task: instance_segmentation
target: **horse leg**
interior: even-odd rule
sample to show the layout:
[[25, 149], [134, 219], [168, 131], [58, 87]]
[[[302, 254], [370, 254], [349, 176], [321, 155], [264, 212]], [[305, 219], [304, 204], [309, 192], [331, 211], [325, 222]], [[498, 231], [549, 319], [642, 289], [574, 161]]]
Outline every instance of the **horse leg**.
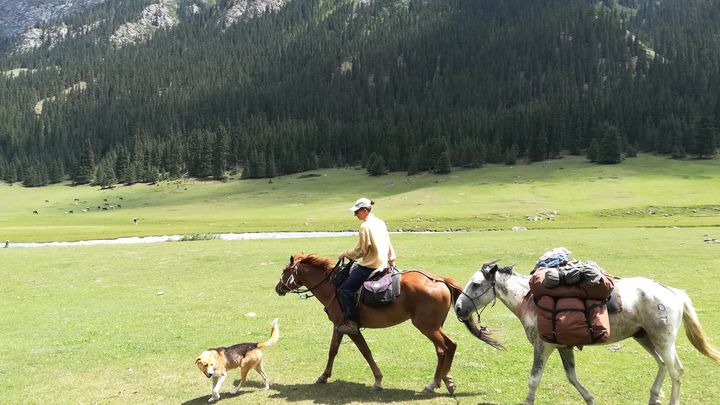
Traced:
[[379, 368], [375, 362], [370, 349], [364, 337], [361, 333], [349, 335], [350, 337], [358, 348], [370, 367], [373, 373], [375, 380], [373, 390], [377, 391], [383, 389], [382, 384], [383, 376]]
[[545, 365], [550, 355], [554, 350], [554, 346], [547, 345], [537, 338], [534, 343], [533, 364], [530, 375], [528, 393], [525, 401], [525, 405], [530, 405], [534, 404], [536, 392], [541, 380]]
[[637, 336], [633, 338], [656, 360], [658, 366], [658, 370], [654, 381], [650, 390], [650, 394], [649, 405], [658, 405], [662, 402], [658, 399], [664, 395], [662, 389], [662, 384], [664, 380], [666, 372], [665, 364], [661, 357], [658, 354], [652, 342], [646, 333], [641, 336]]
[[333, 367], [334, 360], [339, 350], [339, 348], [343, 335], [338, 332], [334, 327], [328, 354], [328, 358], [324, 372], [321, 375], [316, 381], [316, 384], [322, 383], [326, 383], [331, 376]]
[[665, 347], [661, 348], [658, 353], [666, 365], [672, 384], [672, 389], [669, 402], [669, 405], [680, 405], [681, 378], [684, 372], [683, 367], [679, 359], [673, 341], [666, 343]]
[[454, 341], [448, 336], [447, 336], [441, 328], [440, 332], [444, 338], [444, 342], [447, 349], [446, 351], [444, 371], [444, 376], [442, 379], [450, 395], [454, 395], [455, 389], [456, 391], [456, 386], [450, 373], [451, 368], [457, 346], [456, 342]]
[[592, 395], [579, 381], [576, 375], [575, 368], [574, 353], [572, 347], [557, 347], [558, 351], [561, 357], [566, 376], [569, 382], [574, 386], [584, 399], [587, 404], [590, 405], [594, 404], [594, 399]]
[[449, 371], [448, 356], [455, 353], [456, 344], [451, 341], [452, 345], [452, 349], [446, 345], [446, 340], [447, 336], [440, 329], [430, 330], [417, 328], [427, 337], [431, 340], [435, 348], [438, 360], [433, 380], [424, 387], [423, 392], [425, 394], [431, 393], [441, 386], [441, 381], [446, 378]]

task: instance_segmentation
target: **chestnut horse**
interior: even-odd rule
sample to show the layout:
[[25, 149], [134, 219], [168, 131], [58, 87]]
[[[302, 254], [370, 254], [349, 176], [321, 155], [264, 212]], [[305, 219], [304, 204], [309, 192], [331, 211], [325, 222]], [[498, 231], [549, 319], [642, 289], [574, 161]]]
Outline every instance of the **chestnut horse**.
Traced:
[[[442, 328], [450, 308], [462, 291], [462, 287], [451, 278], [435, 276], [425, 272], [412, 271], [401, 273], [401, 294], [392, 304], [381, 308], [372, 308], [360, 304], [360, 326], [366, 328], [384, 328], [396, 325], [410, 319], [415, 327], [433, 343], [437, 357], [437, 364], [433, 380], [425, 386], [423, 393], [432, 393], [444, 382], [449, 393], [453, 394], [456, 387], [450, 374], [450, 370], [457, 344], [446, 335]], [[283, 270], [275, 289], [280, 296], [290, 292], [300, 293], [299, 289], [303, 287], [313, 294], [324, 306], [330, 320], [336, 325], [343, 323], [343, 314], [331, 275], [334, 267], [330, 260], [312, 255], [301, 255], [290, 258], [290, 262]], [[373, 389], [377, 390], [382, 389], [382, 374], [374, 359], [362, 333], [348, 335], [360, 351], [372, 370], [375, 380]], [[334, 359], [337, 354], [343, 336], [334, 327], [326, 367], [315, 383], [325, 383], [331, 377]], [[475, 336], [489, 344], [497, 346], [500, 344], [489, 338], [485, 330], [478, 328], [472, 319], [462, 321]]]
[[[699, 352], [713, 360], [720, 361], [720, 353], [708, 344], [691, 301], [687, 294], [681, 290], [665, 286], [647, 278], [637, 277], [616, 280], [615, 287], [622, 301], [622, 311], [610, 314], [610, 337], [604, 344], [614, 343], [632, 337], [654, 358], [658, 366], [656, 377], [651, 387], [649, 405], [659, 404], [666, 370], [670, 375], [672, 386], [669, 404], [679, 405], [681, 379], [683, 368], [678, 357], [675, 345], [676, 336], [682, 322], [689, 341]], [[495, 261], [485, 264], [473, 275], [464, 290], [461, 298], [457, 300], [455, 311], [460, 318], [471, 318], [473, 314], [498, 298], [520, 319], [528, 339], [534, 348], [534, 359], [530, 375], [529, 388], [524, 404], [533, 404], [548, 357], [557, 349], [561, 357], [567, 379], [579, 392], [587, 404], [594, 404], [593, 396], [578, 380], [576, 375], [573, 348], [545, 342], [539, 338], [533, 301], [529, 291], [529, 277], [519, 275], [512, 271], [512, 266], [499, 267]]]

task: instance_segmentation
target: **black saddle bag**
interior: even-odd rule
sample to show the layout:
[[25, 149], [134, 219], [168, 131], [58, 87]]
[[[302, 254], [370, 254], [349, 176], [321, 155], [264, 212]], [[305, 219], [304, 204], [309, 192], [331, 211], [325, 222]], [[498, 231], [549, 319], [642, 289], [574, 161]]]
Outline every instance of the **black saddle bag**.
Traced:
[[349, 276], [351, 267], [355, 262], [351, 260], [345, 263], [344, 259], [338, 261], [335, 266], [332, 273], [332, 280], [334, 284], [337, 290], [346, 280]]

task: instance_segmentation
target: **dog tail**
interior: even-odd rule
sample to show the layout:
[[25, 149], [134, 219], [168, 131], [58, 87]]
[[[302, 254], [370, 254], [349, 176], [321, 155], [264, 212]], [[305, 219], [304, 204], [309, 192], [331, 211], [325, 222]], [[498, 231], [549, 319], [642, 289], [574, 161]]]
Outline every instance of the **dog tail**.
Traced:
[[276, 318], [272, 323], [271, 335], [269, 339], [268, 340], [264, 342], [258, 343], [257, 347], [261, 349], [263, 348], [271, 345], [277, 342], [279, 338], [279, 332], [278, 319]]

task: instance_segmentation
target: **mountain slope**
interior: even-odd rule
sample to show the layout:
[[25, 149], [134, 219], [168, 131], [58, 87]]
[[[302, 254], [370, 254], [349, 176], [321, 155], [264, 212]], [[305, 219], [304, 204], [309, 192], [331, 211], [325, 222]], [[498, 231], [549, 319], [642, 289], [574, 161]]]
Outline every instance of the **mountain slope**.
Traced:
[[71, 13], [85, 9], [92, 5], [104, 2], [105, 0], [76, 0], [72, 1], [62, 0], [0, 0], [0, 35], [11, 36], [18, 34], [34, 26], [57, 20]]
[[[586, 1], [473, 0], [340, 2], [295, 0], [288, 2], [266, 2], [264, 12], [248, 15], [231, 25], [222, 22], [237, 1], [226, 1], [195, 7], [190, 3], [177, 3], [177, 21], [132, 46], [114, 46], [110, 36], [147, 9], [147, 2], [131, 2], [131, 9], [101, 4], [93, 14], [64, 19], [67, 26], [83, 26], [99, 20], [106, 23], [86, 34], [4, 60], [5, 70], [22, 67], [36, 72], [0, 82], [0, 91], [11, 96], [0, 102], [0, 174], [6, 179], [24, 180], [33, 167], [46, 172], [58, 165], [60, 171], [74, 176], [89, 155], [92, 168], [111, 168], [121, 182], [151, 181], [160, 174], [222, 177], [224, 171], [243, 167], [245, 177], [269, 177], [315, 167], [364, 163], [381, 157], [389, 170], [438, 170], [441, 158], [456, 166], [478, 166], [485, 162], [514, 162], [518, 157], [531, 161], [560, 156], [563, 151], [582, 152], [610, 135], [624, 151], [641, 150], [669, 152], [678, 147], [695, 154], [701, 137], [695, 128], [703, 118], [717, 120], [718, 59], [717, 30], [705, 16], [717, 9], [719, 1], [683, 3], [695, 11], [680, 13], [680, 2], [665, 1], [625, 18], [609, 9]], [[45, 102], [40, 116], [31, 109], [39, 100], [52, 98], [81, 80], [88, 88]], [[707, 33], [701, 50], [689, 40], [702, 31]], [[677, 55], [694, 55], [705, 64], [687, 63]], [[676, 21], [657, 33], [652, 28], [671, 20]]]

